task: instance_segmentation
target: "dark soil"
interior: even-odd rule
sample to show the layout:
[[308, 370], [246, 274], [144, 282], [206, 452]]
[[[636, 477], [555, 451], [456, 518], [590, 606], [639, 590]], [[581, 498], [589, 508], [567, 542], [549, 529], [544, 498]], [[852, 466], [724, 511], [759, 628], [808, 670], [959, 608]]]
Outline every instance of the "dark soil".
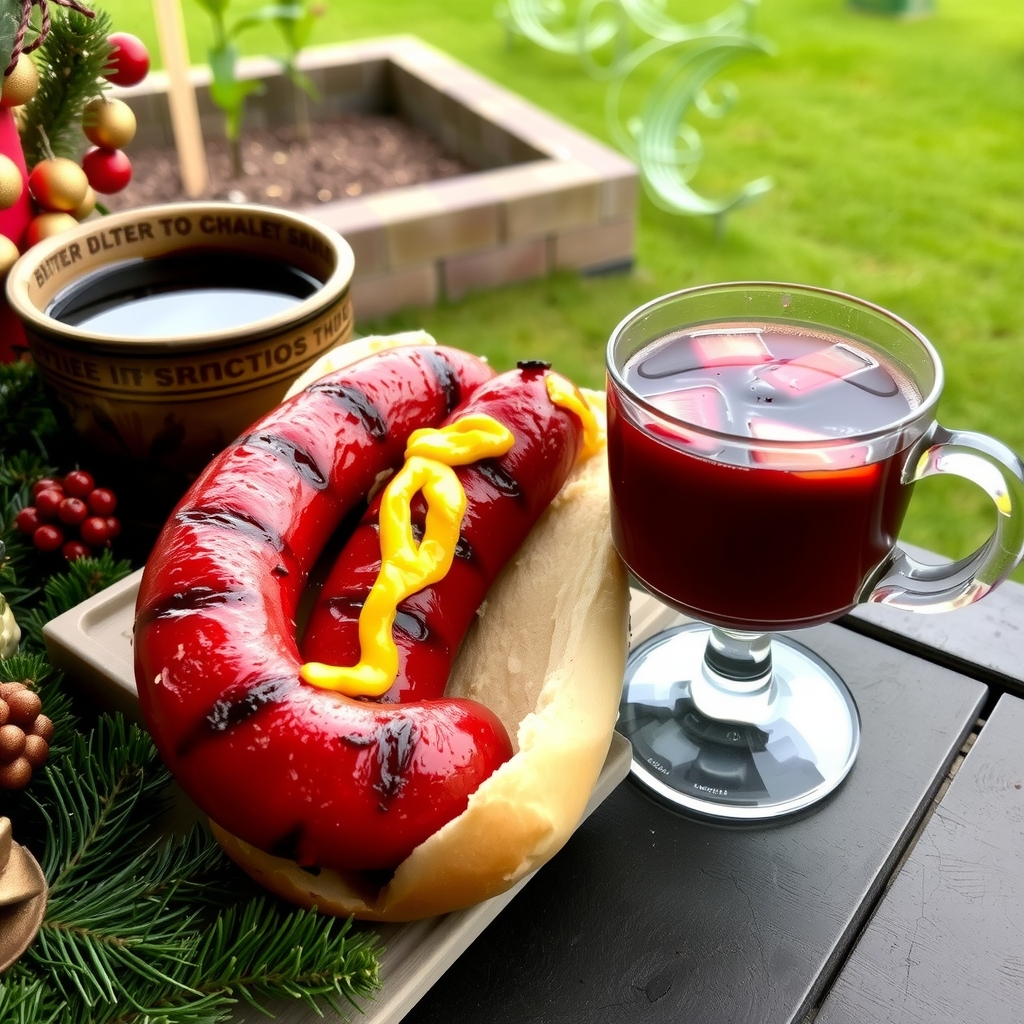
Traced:
[[[232, 178], [230, 149], [225, 138], [208, 141], [206, 149], [210, 185], [200, 198], [259, 203], [294, 209], [463, 174], [473, 168], [446, 152], [432, 136], [400, 119], [386, 115], [350, 114], [313, 125], [308, 142], [298, 142], [293, 128], [245, 130], [242, 139], [243, 177]], [[177, 155], [174, 149], [136, 149], [130, 145], [125, 149], [133, 164], [133, 181], [120, 193], [99, 198], [110, 211], [183, 199]]]

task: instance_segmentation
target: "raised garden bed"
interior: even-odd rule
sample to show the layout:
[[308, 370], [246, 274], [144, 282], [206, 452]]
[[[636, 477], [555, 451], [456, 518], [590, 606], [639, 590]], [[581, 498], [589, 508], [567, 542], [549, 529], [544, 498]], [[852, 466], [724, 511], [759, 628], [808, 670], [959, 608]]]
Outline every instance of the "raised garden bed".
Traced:
[[[470, 291], [538, 277], [563, 268], [592, 273], [630, 266], [633, 260], [638, 182], [636, 166], [617, 152], [414, 37], [400, 36], [309, 50], [301, 63], [323, 96], [310, 112], [315, 123], [351, 113], [395, 116], [433, 137], [448, 157], [475, 170], [429, 181], [299, 207], [344, 235], [356, 254], [352, 293], [357, 320], [379, 317], [406, 307], [431, 305], [443, 297], [456, 299]], [[264, 80], [265, 93], [250, 98], [245, 124], [254, 129], [274, 129], [294, 123], [291, 87], [275, 62], [257, 57], [240, 62], [240, 75]], [[140, 127], [130, 151], [174, 145], [164, 76], [154, 73], [142, 85], [117, 93], [135, 109]], [[208, 97], [209, 71], [199, 66], [193, 70], [204, 136], [212, 140], [222, 136], [222, 115]], [[274, 197], [249, 197], [273, 204]]]

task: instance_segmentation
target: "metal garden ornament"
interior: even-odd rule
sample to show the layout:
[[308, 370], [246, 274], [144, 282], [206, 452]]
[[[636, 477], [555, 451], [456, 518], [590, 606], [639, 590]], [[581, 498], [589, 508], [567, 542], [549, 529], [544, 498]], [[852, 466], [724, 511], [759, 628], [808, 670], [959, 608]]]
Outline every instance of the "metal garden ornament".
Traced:
[[[588, 75], [607, 84], [605, 103], [608, 130], [616, 144], [638, 164], [646, 193], [658, 207], [672, 213], [716, 218], [716, 234], [723, 232], [726, 215], [768, 191], [773, 183], [767, 176], [748, 182], [728, 197], [714, 198], [700, 194], [690, 184], [706, 152], [700, 134], [686, 119], [693, 107], [708, 118], [722, 118], [734, 108], [739, 93], [731, 82], [722, 84], [713, 97], [708, 84], [727, 66], [743, 56], [772, 54], [773, 44], [753, 32], [753, 14], [759, 0], [740, 0], [718, 15], [699, 22], [681, 23], [666, 12], [666, 0], [581, 0], [574, 19], [561, 0], [505, 0], [495, 12], [511, 39], [518, 35], [551, 52], [577, 57]], [[636, 112], [630, 114], [628, 97], [638, 69], [647, 73], [658, 58], [661, 66], [653, 85]], [[634, 46], [636, 36], [645, 37]]]

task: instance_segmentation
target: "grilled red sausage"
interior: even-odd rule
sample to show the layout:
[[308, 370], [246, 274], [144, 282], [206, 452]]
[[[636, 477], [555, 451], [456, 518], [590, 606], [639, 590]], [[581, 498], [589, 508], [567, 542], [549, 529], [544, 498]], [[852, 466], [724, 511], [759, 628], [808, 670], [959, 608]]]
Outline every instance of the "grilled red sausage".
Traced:
[[[547, 364], [526, 363], [480, 387], [447, 421], [477, 414], [488, 415], [510, 429], [516, 441], [504, 455], [458, 467], [454, 470], [468, 498], [455, 558], [446, 576], [399, 603], [393, 634], [399, 653], [399, 676], [381, 700], [386, 703], [436, 699], [443, 693], [459, 645], [495, 577], [520, 546], [530, 529], [564, 484], [582, 448], [583, 428], [578, 416], [553, 403], [546, 390]], [[300, 649], [306, 660], [347, 667], [360, 661], [359, 614], [381, 568], [378, 495], [338, 557], [312, 609]], [[414, 527], [422, 531], [427, 506], [421, 495], [412, 510]]]
[[455, 699], [392, 706], [352, 699], [301, 682], [295, 630], [295, 610], [311, 567], [342, 518], [362, 501], [380, 474], [401, 463], [407, 438], [414, 428], [436, 425], [494, 373], [480, 360], [454, 349], [426, 347], [397, 349], [373, 355], [323, 378], [261, 419], [211, 463], [172, 513], [147, 563], [138, 598], [135, 629], [135, 667], [142, 711], [162, 756], [186, 792], [223, 828], [257, 847], [312, 868], [361, 869], [394, 867], [417, 845], [464, 809], [470, 795], [512, 752], [501, 722], [482, 705]]

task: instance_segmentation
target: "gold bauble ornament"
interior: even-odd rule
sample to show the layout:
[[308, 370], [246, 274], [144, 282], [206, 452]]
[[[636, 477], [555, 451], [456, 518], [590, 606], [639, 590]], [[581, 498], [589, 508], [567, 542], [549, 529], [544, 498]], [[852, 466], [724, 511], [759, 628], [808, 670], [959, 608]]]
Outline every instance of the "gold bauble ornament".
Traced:
[[47, 884], [40, 866], [29, 850], [12, 841], [11, 819], [0, 816], [0, 973], [17, 960], [37, 935], [45, 915], [47, 900]]
[[25, 53], [21, 53], [15, 66], [11, 73], [3, 79], [2, 93], [0, 91], [0, 106], [5, 107], [21, 106], [33, 98], [38, 90], [39, 82], [39, 75], [33, 60]]
[[21, 196], [24, 184], [20, 170], [13, 160], [4, 154], [0, 154], [0, 210], [6, 210], [13, 206]]
[[70, 213], [62, 212], [45, 212], [35, 217], [30, 223], [26, 232], [26, 239], [29, 245], [33, 245], [44, 239], [68, 230], [77, 226], [78, 222]]
[[137, 124], [134, 113], [126, 103], [117, 99], [109, 99], [101, 96], [89, 102], [83, 110], [83, 130], [87, 138], [95, 145], [112, 150], [124, 148], [135, 136]]
[[78, 221], [84, 220], [95, 211], [97, 203], [97, 195], [93, 188], [89, 186], [83, 201], [76, 210], [71, 211], [71, 215]]
[[40, 207], [49, 212], [69, 212], [78, 208], [86, 197], [89, 183], [85, 173], [81, 166], [68, 158], [59, 157], [41, 161], [35, 166], [29, 176], [29, 186], [31, 194]]
[[0, 279], [6, 276], [9, 271], [20, 255], [18, 248], [13, 241], [4, 235], [0, 235]]

